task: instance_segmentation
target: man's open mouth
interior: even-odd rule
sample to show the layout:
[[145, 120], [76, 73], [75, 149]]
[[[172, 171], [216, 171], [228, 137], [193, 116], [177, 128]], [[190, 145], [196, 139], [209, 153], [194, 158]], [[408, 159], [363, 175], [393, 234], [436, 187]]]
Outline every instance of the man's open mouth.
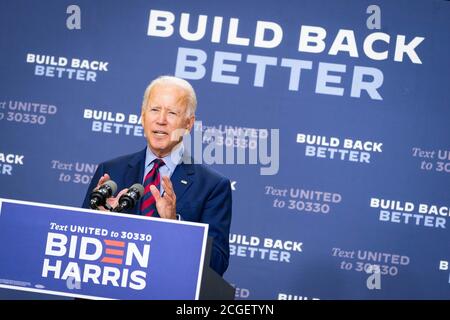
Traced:
[[151, 131], [157, 136], [164, 136], [168, 135], [168, 133], [164, 131], [155, 130]]

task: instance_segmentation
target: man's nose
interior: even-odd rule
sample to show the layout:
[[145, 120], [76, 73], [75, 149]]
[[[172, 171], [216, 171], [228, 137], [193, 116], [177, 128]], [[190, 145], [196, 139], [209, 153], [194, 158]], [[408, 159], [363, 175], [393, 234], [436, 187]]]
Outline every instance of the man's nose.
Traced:
[[157, 123], [160, 124], [166, 124], [167, 122], [167, 112], [165, 110], [161, 110], [158, 115], [157, 119]]

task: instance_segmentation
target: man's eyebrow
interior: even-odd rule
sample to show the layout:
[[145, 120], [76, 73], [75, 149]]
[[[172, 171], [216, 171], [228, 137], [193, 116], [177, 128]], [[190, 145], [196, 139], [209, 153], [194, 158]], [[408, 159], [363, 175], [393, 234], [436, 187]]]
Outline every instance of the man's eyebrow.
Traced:
[[159, 105], [150, 105], [150, 108], [160, 108], [160, 109], [162, 108], [167, 109], [171, 111], [175, 111], [180, 112], [180, 107], [176, 106], [172, 106], [162, 107]]

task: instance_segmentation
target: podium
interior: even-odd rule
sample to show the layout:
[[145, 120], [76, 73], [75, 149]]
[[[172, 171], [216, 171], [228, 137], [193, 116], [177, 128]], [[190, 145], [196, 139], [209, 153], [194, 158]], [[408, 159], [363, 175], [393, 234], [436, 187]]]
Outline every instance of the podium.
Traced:
[[181, 300], [216, 299], [226, 300], [234, 298], [234, 288], [209, 267], [212, 243], [212, 238], [208, 238], [208, 224], [161, 219], [45, 204], [4, 199], [0, 199], [0, 267], [0, 288], [25, 291], [37, 294], [48, 294], [63, 297], [90, 299]]

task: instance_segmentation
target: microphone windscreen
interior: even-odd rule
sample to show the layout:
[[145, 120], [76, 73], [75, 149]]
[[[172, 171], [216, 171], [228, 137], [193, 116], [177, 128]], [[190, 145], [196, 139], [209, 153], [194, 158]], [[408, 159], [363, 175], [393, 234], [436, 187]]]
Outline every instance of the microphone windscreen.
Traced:
[[142, 197], [144, 193], [144, 187], [140, 184], [134, 184], [128, 189], [134, 189], [139, 193], [139, 197]]
[[104, 184], [104, 185], [108, 185], [111, 189], [112, 191], [111, 195], [114, 195], [116, 193], [117, 189], [117, 184], [112, 180], [107, 180]]

